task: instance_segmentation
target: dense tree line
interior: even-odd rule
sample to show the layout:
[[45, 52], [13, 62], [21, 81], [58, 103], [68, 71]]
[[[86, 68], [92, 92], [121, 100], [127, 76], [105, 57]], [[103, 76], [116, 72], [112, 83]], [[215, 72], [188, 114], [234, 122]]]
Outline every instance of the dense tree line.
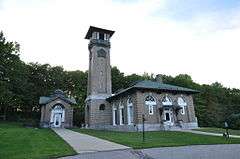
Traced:
[[[74, 124], [79, 125], [84, 122], [84, 101], [86, 97], [87, 83], [87, 71], [67, 71], [59, 66], [50, 66], [49, 64], [29, 63], [23, 62], [19, 57], [19, 50], [20, 46], [15, 42], [10, 42], [6, 40], [2, 32], [0, 34], [0, 120], [14, 120], [19, 121], [30, 120], [38, 122], [40, 115], [40, 108], [38, 102], [40, 96], [48, 96], [56, 89], [62, 89], [68, 95], [76, 98], [77, 102], [74, 113]], [[195, 83], [189, 75], [181, 74], [175, 77], [163, 75], [162, 77], [164, 83], [177, 85], [194, 89], [199, 90], [201, 93], [194, 95], [196, 113], [200, 126], [211, 126], [222, 127], [225, 120], [234, 121], [234, 122], [231, 126], [238, 129], [240, 125], [240, 90], [227, 88], [217, 82], [210, 85]], [[127, 88], [134, 82], [141, 80], [156, 80], [154, 75], [145, 73], [142, 75], [133, 74], [129, 75], [125, 75], [116, 67], [112, 67], [112, 90], [114, 92], [122, 88]]]

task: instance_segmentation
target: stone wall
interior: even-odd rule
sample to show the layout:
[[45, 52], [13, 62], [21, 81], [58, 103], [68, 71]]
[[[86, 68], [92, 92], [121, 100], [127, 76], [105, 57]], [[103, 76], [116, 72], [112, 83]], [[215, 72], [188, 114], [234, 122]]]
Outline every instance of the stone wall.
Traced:
[[[103, 47], [95, 45], [89, 49], [90, 54], [89, 57], [89, 66], [88, 85], [88, 95], [92, 95], [105, 94], [111, 95], [112, 88], [111, 83], [111, 72], [110, 59], [110, 55], [109, 48], [107, 47]], [[106, 56], [105, 57], [101, 56], [101, 57], [98, 56], [98, 52], [102, 50], [104, 50], [106, 54]]]
[[[104, 99], [96, 99], [94, 100], [90, 100], [86, 103], [85, 112], [87, 112], [85, 118], [87, 126], [102, 125], [110, 125], [111, 123], [111, 119], [112, 113], [110, 103], [109, 103]], [[105, 105], [105, 109], [104, 110], [100, 110], [100, 105], [101, 105], [103, 104]]]
[[[146, 131], [163, 130], [175, 130], [180, 128], [185, 129], [197, 128], [198, 127], [197, 120], [195, 114], [192, 95], [184, 94], [175, 94], [168, 92], [163, 92], [159, 93], [152, 91], [136, 91], [132, 93], [121, 97], [120, 97], [116, 99], [111, 102], [111, 107], [113, 107], [117, 108], [117, 112], [119, 113], [119, 109], [120, 101], [124, 107], [124, 125], [127, 125], [127, 101], [131, 96], [133, 103], [134, 119], [134, 123], [131, 129], [131, 130], [140, 131], [142, 130], [142, 114], [145, 114], [145, 120], [146, 118], [145, 125]], [[162, 100], [166, 95], [170, 98], [172, 99], [174, 105], [177, 105], [176, 104], [178, 97], [182, 97], [185, 101], [187, 104], [187, 106], [185, 106], [185, 114], [181, 114], [180, 111], [178, 114], [174, 113], [173, 112], [173, 117], [174, 125], [170, 126], [167, 126], [163, 124], [163, 115], [164, 114], [160, 115], [161, 113], [159, 109], [160, 108], [162, 107]], [[145, 105], [145, 99], [148, 95], [153, 96], [155, 99], [157, 104], [154, 108], [154, 112], [153, 115], [150, 115], [148, 106]], [[112, 130], [115, 128], [118, 131], [123, 131], [128, 130], [122, 125], [118, 125], [114, 126], [105, 126], [104, 129], [109, 128]], [[119, 115], [117, 119], [117, 124], [119, 124]], [[180, 125], [178, 125], [181, 120], [181, 127], [177, 127]], [[112, 120], [112, 114], [110, 114], [111, 116], [111, 122]]]
[[[142, 113], [145, 113], [146, 123], [151, 124], [157, 123], [161, 123], [163, 116], [160, 116], [159, 108], [162, 107], [162, 100], [166, 95], [172, 99], [173, 103], [173, 104], [177, 105], [176, 100], [177, 102], [178, 97], [181, 97], [186, 101], [187, 105], [186, 107], [185, 105], [185, 114], [183, 115], [179, 112], [177, 116], [174, 113], [174, 121], [181, 120], [185, 123], [192, 122], [196, 122], [196, 118], [194, 108], [192, 95], [182, 94], [175, 94], [163, 92], [162, 93], [158, 93], [151, 91], [147, 91], [141, 92], [143, 91], [137, 91], [137, 109], [139, 110], [138, 112], [136, 124], [138, 124], [142, 122]], [[148, 112], [148, 108], [145, 104], [145, 99], [148, 95], [153, 96], [155, 99], [157, 103], [156, 107], [154, 107], [154, 114], [152, 115], [151, 116]]]

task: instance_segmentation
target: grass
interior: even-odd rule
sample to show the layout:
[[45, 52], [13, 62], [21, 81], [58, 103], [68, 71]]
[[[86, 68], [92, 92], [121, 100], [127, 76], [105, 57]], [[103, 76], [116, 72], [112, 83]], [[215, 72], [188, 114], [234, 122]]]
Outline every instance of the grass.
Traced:
[[[219, 128], [205, 127], [206, 128], [202, 127], [204, 128], [194, 129], [194, 130], [206, 132], [217, 133], [223, 134], [226, 130], [222, 128]], [[231, 135], [240, 135], [240, 130], [235, 130], [229, 129], [230, 136]]]
[[140, 132], [125, 132], [103, 131], [98, 130], [82, 129], [73, 129], [71, 130], [76, 131], [82, 133], [87, 134], [104, 139], [117, 143], [138, 149], [144, 148], [163, 147], [176, 146], [195, 145], [199, 145], [220, 144], [238, 144], [240, 143], [240, 139], [233, 138], [229, 139], [226, 139], [222, 137], [210, 136], [196, 134], [184, 132], [168, 131], [163, 131], [145, 132], [146, 138], [145, 142], [142, 142], [142, 133]]
[[18, 123], [0, 122], [0, 158], [3, 159], [45, 159], [58, 157], [63, 156], [76, 154], [76, 152], [67, 144], [50, 129], [46, 129], [28, 128], [23, 127]]

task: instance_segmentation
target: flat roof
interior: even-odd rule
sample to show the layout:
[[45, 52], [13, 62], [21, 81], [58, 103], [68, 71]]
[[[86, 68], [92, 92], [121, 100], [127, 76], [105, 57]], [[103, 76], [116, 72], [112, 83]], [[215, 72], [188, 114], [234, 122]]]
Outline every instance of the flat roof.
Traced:
[[90, 39], [92, 35], [93, 31], [94, 32], [106, 33], [110, 35], [110, 38], [114, 33], [115, 31], [105, 29], [92, 26], [90, 26], [88, 31], [85, 37], [85, 39]]

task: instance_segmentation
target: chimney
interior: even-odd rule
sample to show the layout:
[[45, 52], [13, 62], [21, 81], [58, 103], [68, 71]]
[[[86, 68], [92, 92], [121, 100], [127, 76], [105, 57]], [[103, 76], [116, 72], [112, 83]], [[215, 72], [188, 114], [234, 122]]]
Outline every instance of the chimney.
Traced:
[[158, 74], [158, 76], [157, 74], [155, 78], [157, 82], [162, 83], [163, 83], [162, 77], [163, 75], [162, 74]]

